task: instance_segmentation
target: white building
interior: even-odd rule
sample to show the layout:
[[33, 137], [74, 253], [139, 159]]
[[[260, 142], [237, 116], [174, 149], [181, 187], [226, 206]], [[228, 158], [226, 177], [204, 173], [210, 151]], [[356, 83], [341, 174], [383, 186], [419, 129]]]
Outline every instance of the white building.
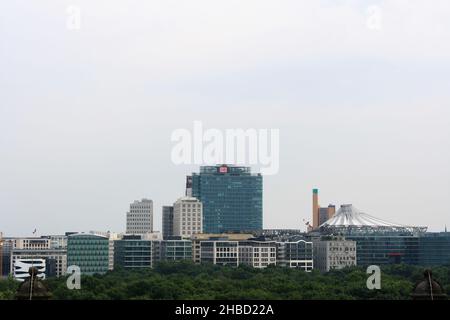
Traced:
[[13, 243], [13, 249], [28, 250], [35, 250], [50, 249], [51, 247], [51, 241], [49, 238], [43, 237], [33, 237], [29, 238], [14, 238], [12, 239]]
[[333, 269], [340, 269], [356, 265], [356, 242], [340, 237], [323, 237], [322, 239], [314, 242], [314, 267], [320, 271], [327, 272]]
[[134, 201], [130, 206], [130, 210], [127, 214], [126, 229], [126, 234], [142, 234], [149, 233], [153, 232], [153, 200], [143, 199], [140, 201]]
[[191, 237], [192, 235], [202, 233], [203, 225], [203, 208], [202, 204], [198, 199], [191, 197], [183, 197], [174, 202], [173, 217], [173, 235], [176, 236], [187, 237]]
[[233, 241], [244, 241], [254, 237], [254, 235], [252, 234], [237, 233], [231, 234], [209, 234], [199, 233], [195, 234], [191, 237], [192, 245], [192, 256], [194, 263], [201, 264], [201, 242], [206, 241], [218, 239]]
[[200, 242], [200, 257], [201, 263], [211, 263], [217, 265], [232, 266], [236, 267], [239, 266], [239, 241], [230, 241], [225, 239], [221, 240], [219, 239], [217, 240], [212, 240], [204, 241]]
[[[65, 274], [67, 269], [67, 248], [54, 248], [52, 245], [52, 240], [48, 237], [43, 237], [39, 238], [11, 238], [12, 243], [10, 263], [10, 270], [15, 276], [17, 268], [21, 268], [27, 265], [22, 261], [37, 261], [44, 260], [44, 266], [47, 266], [47, 270], [43, 269], [51, 276], [61, 276]], [[21, 276], [26, 278], [26, 275]]]
[[30, 277], [29, 270], [32, 267], [36, 268], [38, 272], [37, 273], [37, 278], [41, 279], [45, 279], [46, 265], [46, 260], [37, 258], [32, 258], [28, 259], [20, 259], [16, 260], [14, 264], [13, 275], [15, 279], [22, 282], [26, 279]]
[[46, 236], [50, 239], [50, 247], [53, 249], [67, 249], [67, 236], [65, 235], [48, 235], [50, 236]]

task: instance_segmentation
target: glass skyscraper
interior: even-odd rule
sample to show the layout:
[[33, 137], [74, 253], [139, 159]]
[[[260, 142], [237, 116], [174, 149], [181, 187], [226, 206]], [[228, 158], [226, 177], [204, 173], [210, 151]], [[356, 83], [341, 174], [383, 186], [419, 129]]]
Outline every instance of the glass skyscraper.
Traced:
[[219, 165], [215, 166], [202, 166], [199, 173], [193, 173], [192, 176], [187, 177], [186, 193], [200, 200], [203, 205], [203, 233], [237, 232], [262, 230], [263, 222], [263, 205], [262, 201], [263, 187], [263, 180], [261, 174], [252, 174], [250, 167], [246, 167], [226, 165]]

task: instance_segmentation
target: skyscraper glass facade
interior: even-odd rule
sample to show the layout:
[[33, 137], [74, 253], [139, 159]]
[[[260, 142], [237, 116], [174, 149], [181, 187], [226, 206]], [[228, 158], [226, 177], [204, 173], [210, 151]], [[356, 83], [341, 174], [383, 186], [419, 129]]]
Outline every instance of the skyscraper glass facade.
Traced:
[[192, 189], [186, 192], [192, 192], [192, 196], [198, 198], [203, 204], [203, 232], [208, 233], [237, 232], [261, 230], [263, 225], [263, 179], [261, 174], [252, 174], [250, 167], [244, 167], [225, 165], [220, 165], [216, 166], [205, 166], [200, 168], [200, 173], [193, 173], [192, 177], [187, 178], [193, 184], [187, 187]]

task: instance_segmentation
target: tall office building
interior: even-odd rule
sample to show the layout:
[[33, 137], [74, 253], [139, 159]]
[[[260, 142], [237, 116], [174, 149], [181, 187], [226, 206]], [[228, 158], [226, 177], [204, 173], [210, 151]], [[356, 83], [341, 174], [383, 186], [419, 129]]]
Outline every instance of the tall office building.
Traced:
[[164, 240], [169, 238], [169, 237], [173, 236], [173, 210], [174, 210], [173, 206], [163, 206], [162, 209], [162, 232], [163, 238]]
[[173, 236], [189, 237], [195, 234], [202, 233], [203, 218], [203, 214], [202, 203], [198, 199], [191, 197], [182, 197], [175, 202], [173, 208]]
[[127, 214], [126, 231], [127, 234], [142, 234], [149, 233], [153, 232], [153, 200], [143, 199], [140, 201], [134, 201], [130, 206], [130, 210]]
[[203, 232], [210, 233], [254, 231], [262, 230], [263, 222], [263, 179], [261, 174], [252, 174], [250, 167], [246, 167], [227, 165], [219, 165], [215, 166], [204, 166], [200, 167], [200, 173], [193, 173], [192, 176], [187, 177], [186, 194], [190, 194], [201, 201], [203, 205]]
[[319, 203], [319, 190], [317, 189], [313, 189], [313, 223], [312, 228], [315, 229], [317, 228], [328, 220], [332, 218], [336, 212], [336, 208], [335, 206], [330, 204], [328, 207], [321, 207]]

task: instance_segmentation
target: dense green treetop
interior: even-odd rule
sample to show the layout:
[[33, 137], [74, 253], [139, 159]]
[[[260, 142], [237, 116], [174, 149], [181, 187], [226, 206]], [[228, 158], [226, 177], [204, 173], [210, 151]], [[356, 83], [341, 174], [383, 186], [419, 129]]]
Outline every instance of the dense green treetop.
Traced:
[[[103, 275], [83, 276], [81, 280], [81, 290], [68, 290], [66, 284], [66, 278], [52, 278], [45, 281], [53, 295], [53, 299], [186, 299], [190, 300], [201, 299], [345, 299], [408, 299], [415, 283], [423, 279], [423, 268], [414, 266], [396, 265], [382, 267], [381, 290], [368, 290], [366, 284], [368, 276], [364, 268], [356, 267], [322, 273], [315, 271], [308, 273], [301, 270], [278, 267], [270, 267], [266, 269], [255, 269], [245, 266], [235, 268], [210, 265], [196, 265], [187, 261], [182, 262], [161, 262], [153, 269], [126, 270], [118, 269]], [[19, 283], [10, 278], [0, 281], [0, 299], [13, 299]], [[450, 297], [450, 267], [437, 267], [433, 269], [433, 277], [442, 284]]]

